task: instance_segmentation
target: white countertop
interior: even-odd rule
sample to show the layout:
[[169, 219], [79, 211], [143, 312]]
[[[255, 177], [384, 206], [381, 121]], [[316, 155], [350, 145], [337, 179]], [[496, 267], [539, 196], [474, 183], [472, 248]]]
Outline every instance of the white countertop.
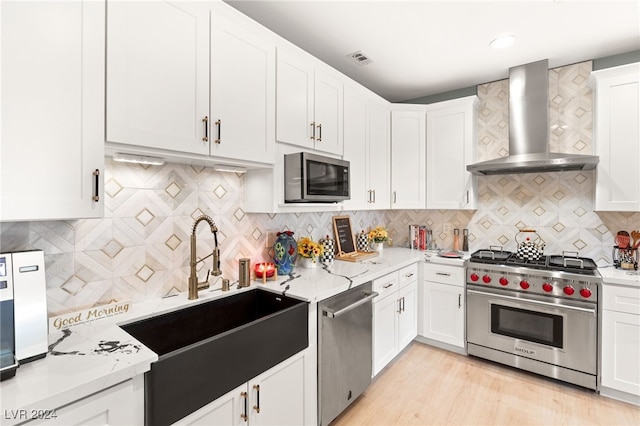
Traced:
[[599, 267], [598, 270], [603, 278], [603, 285], [611, 284], [631, 286], [636, 287], [640, 287], [640, 271], [618, 269], [612, 266], [610, 267]]
[[[314, 303], [426, 258], [424, 252], [402, 248], [385, 248], [381, 256], [357, 262], [338, 261], [312, 269], [297, 267], [289, 276], [279, 276], [277, 281], [252, 281], [249, 288], [238, 289], [234, 284], [229, 292], [221, 292], [220, 277], [210, 280], [213, 287], [199, 292], [199, 300], [187, 300], [187, 292], [166, 298], [149, 300], [132, 304], [127, 313], [73, 326], [66, 330], [49, 333], [49, 351], [46, 357], [20, 366], [15, 377], [0, 383], [0, 395], [2, 402], [2, 410], [33, 410], [54, 409], [148, 371], [152, 362], [158, 360], [158, 356], [116, 325], [160, 314], [259, 287], [279, 292]], [[462, 266], [464, 260], [437, 258], [429, 255], [430, 261]], [[3, 416], [1, 424], [18, 423]]]

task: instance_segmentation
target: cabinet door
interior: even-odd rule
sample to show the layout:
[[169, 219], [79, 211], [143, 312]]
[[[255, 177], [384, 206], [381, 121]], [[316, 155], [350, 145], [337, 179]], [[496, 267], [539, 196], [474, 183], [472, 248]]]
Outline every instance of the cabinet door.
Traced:
[[425, 129], [426, 116], [423, 110], [417, 111], [391, 111], [391, 142], [392, 158], [391, 173], [392, 193], [391, 208], [396, 209], [425, 209], [425, 146], [426, 142]]
[[[27, 423], [31, 425], [120, 425], [124, 426], [136, 424], [139, 418], [135, 414], [135, 402], [133, 381], [129, 380], [58, 409], [51, 411], [55, 417], [38, 419]], [[42, 411], [50, 411], [50, 409], [42, 407]]]
[[[368, 146], [367, 154], [368, 158], [368, 165], [367, 174], [369, 182], [368, 189], [372, 191], [372, 199], [371, 208], [378, 209], [389, 209], [391, 205], [390, 200], [391, 193], [390, 189], [391, 185], [391, 158], [390, 135], [389, 131], [390, 125], [390, 112], [388, 104], [375, 101], [369, 105], [369, 123]], [[345, 150], [351, 141], [345, 137]]]
[[379, 373], [398, 353], [398, 336], [397, 332], [399, 303], [396, 291], [383, 299], [375, 302], [373, 305], [374, 310], [373, 321], [373, 376]]
[[315, 123], [313, 123], [313, 96], [314, 74], [313, 64], [308, 60], [295, 55], [284, 49], [279, 48], [277, 52], [276, 89], [276, 137], [277, 141], [313, 149], [314, 145], [313, 134], [315, 130]]
[[426, 170], [427, 176], [426, 203], [427, 209], [468, 209], [475, 208], [475, 179], [472, 174], [466, 171], [466, 164], [474, 162], [473, 149], [475, 141], [475, 110], [474, 103], [476, 96], [460, 99], [430, 105], [427, 114], [427, 137]]
[[[76, 1], [22, 2], [2, 2], [2, 77], [2, 123], [0, 151], [0, 221], [71, 219], [103, 216], [102, 185], [104, 161], [104, 40], [105, 25], [104, 2], [94, 1]], [[96, 170], [100, 170], [101, 176], [93, 176]], [[94, 201], [96, 194], [100, 200]]]
[[464, 310], [465, 296], [464, 287], [437, 283], [428, 281], [424, 281], [423, 306], [424, 313], [423, 322], [423, 337], [463, 348], [465, 343], [464, 328]]
[[640, 356], [640, 315], [636, 315], [627, 313], [603, 310], [602, 329], [602, 385], [617, 390], [640, 396], [640, 367], [638, 363]]
[[398, 328], [398, 351], [400, 351], [406, 347], [417, 335], [417, 282], [415, 281], [398, 290], [398, 296], [400, 303], [400, 308]]
[[143, 2], [129, 1], [108, 2], [107, 51], [107, 142], [142, 146], [188, 153], [209, 155], [209, 144], [204, 138], [209, 105], [209, 12], [205, 5], [194, 2], [173, 2], [156, 0]]
[[305, 365], [305, 356], [294, 356], [257, 377], [249, 383], [250, 400], [249, 404], [250, 416], [249, 422], [252, 426], [261, 425], [271, 425], [276, 426], [283, 425], [303, 425], [305, 421], [304, 399], [305, 391], [304, 375]]
[[315, 69], [314, 99], [315, 145], [315, 150], [327, 152], [343, 156], [343, 86], [341, 81], [335, 76]]
[[640, 64], [636, 63], [595, 72], [591, 74], [596, 78], [594, 134], [596, 153], [600, 158], [597, 171], [595, 211], [640, 211], [640, 168], [635, 166], [640, 160]]
[[344, 145], [344, 159], [350, 161], [350, 200], [343, 201], [343, 205], [346, 210], [361, 210], [368, 209], [372, 200], [370, 189], [367, 185], [367, 171], [368, 167], [367, 160], [367, 107], [365, 98], [354, 91], [346, 89], [344, 95], [344, 139], [349, 142]]
[[235, 426], [246, 423], [240, 415], [244, 414], [245, 406], [245, 400], [248, 398], [247, 385], [246, 383], [241, 386], [231, 391], [186, 417], [176, 422], [177, 425], [228, 426]]
[[211, 115], [210, 119], [211, 131], [211, 155], [216, 156], [270, 163], [274, 163], [275, 77], [275, 44], [258, 28], [253, 28], [247, 23], [233, 22], [220, 14], [212, 13], [211, 42]]

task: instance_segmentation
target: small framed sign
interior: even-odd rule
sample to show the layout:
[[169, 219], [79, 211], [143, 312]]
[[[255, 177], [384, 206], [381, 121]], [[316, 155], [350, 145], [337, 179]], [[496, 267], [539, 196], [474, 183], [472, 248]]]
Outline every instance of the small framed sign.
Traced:
[[336, 259], [341, 260], [345, 260], [355, 262], [364, 259], [377, 256], [378, 252], [363, 252], [356, 249], [355, 239], [351, 224], [350, 216], [333, 216], [333, 226], [337, 248]]

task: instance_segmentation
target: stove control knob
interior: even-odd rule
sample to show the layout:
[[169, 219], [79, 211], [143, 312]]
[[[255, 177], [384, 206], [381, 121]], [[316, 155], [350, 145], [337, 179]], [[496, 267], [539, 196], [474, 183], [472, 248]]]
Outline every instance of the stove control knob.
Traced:
[[542, 289], [546, 292], [550, 292], [554, 289], [553, 288], [552, 284], [546, 282], [542, 285]]
[[520, 283], [520, 287], [523, 289], [527, 289], [531, 286], [530, 285], [527, 280], [522, 280]]
[[580, 294], [583, 298], [587, 298], [591, 297], [592, 293], [592, 291], [588, 288], [585, 287], [580, 290]]
[[499, 280], [499, 283], [503, 286], [509, 285], [508, 284], [509, 282], [507, 278], [503, 277], [502, 276]]
[[565, 294], [569, 296], [573, 295], [575, 291], [574, 288], [568, 285], [563, 288], [564, 295]]
[[476, 273], [472, 273], [470, 276], [470, 279], [475, 282], [478, 281], [479, 277]]
[[486, 284], [490, 283], [491, 281], [491, 277], [487, 275], [484, 275], [482, 278], [483, 282]]

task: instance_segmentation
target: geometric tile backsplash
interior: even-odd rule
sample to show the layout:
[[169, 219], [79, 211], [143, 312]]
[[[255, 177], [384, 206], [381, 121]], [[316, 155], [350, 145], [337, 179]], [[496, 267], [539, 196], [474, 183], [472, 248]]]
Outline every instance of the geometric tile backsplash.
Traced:
[[[239, 258], [248, 257], [255, 261], [270, 259], [266, 243], [268, 231], [293, 230], [297, 238], [308, 235], [317, 240], [333, 232], [331, 218], [335, 213], [276, 214], [253, 214], [244, 212], [244, 176], [231, 173], [219, 173], [210, 168], [170, 163], [158, 167], [116, 163], [107, 157], [105, 175], [105, 217], [100, 219], [59, 221], [0, 223], [0, 251], [40, 248], [45, 251], [49, 316], [53, 316], [115, 301], [148, 299], [186, 291], [189, 272], [189, 236], [194, 219], [202, 213], [210, 215], [217, 225], [223, 276], [237, 280]], [[395, 245], [406, 245], [409, 224], [429, 225], [440, 248], [451, 248], [454, 228], [470, 228], [470, 251], [492, 245], [502, 245], [508, 250], [515, 249], [514, 236], [520, 228], [534, 228], [546, 243], [545, 252], [577, 251], [602, 265], [611, 263], [611, 248], [616, 231], [640, 228], [640, 212], [593, 212], [595, 172], [580, 171], [481, 177], [478, 182], [479, 206], [477, 211], [422, 210], [348, 211], [355, 231], [378, 225], [387, 225]], [[591, 61], [550, 70], [550, 145], [552, 151], [592, 153], [592, 128], [591, 92], [586, 85], [591, 68]], [[504, 80], [479, 86], [478, 162], [508, 154], [508, 82]], [[197, 230], [199, 256], [211, 252], [214, 242], [208, 227], [201, 225]], [[211, 264], [209, 259], [199, 265], [201, 280]]]

